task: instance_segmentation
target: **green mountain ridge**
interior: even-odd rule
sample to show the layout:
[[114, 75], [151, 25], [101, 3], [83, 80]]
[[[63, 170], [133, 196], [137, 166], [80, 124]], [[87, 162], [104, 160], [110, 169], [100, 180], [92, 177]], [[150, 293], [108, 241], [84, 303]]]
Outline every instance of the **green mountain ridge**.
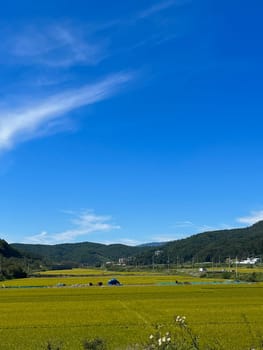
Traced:
[[205, 232], [180, 240], [168, 243], [166, 247], [167, 252], [172, 255], [180, 255], [184, 260], [207, 261], [217, 260], [237, 257], [240, 259], [246, 258], [250, 256], [258, 256], [263, 254], [263, 220], [249, 227], [233, 229], [221, 230]]
[[10, 258], [12, 257], [17, 258], [21, 258], [22, 256], [22, 255], [19, 251], [14, 248], [4, 240], [2, 239], [0, 239], [0, 256], [2, 256], [4, 258]]
[[144, 247], [137, 247], [118, 244], [105, 245], [105, 244], [86, 242], [80, 243], [69, 243], [53, 245], [45, 245], [23, 244], [16, 243], [11, 245], [16, 249], [25, 253], [32, 254], [37, 257], [44, 258], [47, 263], [53, 262], [52, 263], [76, 266], [81, 264], [86, 265], [100, 265], [109, 261], [118, 261], [118, 258], [135, 256], [135, 255], [148, 249]]
[[[104, 245], [106, 244], [85, 242], [81, 243], [70, 243], [54, 245], [17, 244], [11, 244], [11, 247], [23, 254], [29, 254], [35, 258], [44, 259], [45, 263], [62, 264], [68, 264], [72, 266], [86, 265], [93, 266], [104, 264], [108, 261], [112, 261], [117, 262], [119, 258], [129, 258], [129, 263], [147, 265], [152, 264], [154, 258], [154, 263], [167, 263], [167, 259], [171, 263], [177, 263], [178, 261], [190, 261], [201, 262], [222, 261], [229, 257], [232, 258], [238, 257], [240, 259], [250, 256], [258, 256], [263, 255], [263, 220], [249, 227], [205, 232], [196, 234], [188, 238], [167, 242], [160, 246], [145, 245], [141, 246], [130, 246], [119, 244]], [[155, 253], [160, 249], [160, 254]]]
[[4, 240], [0, 238], [0, 280], [15, 278], [26, 277], [27, 275], [27, 271], [31, 268], [39, 268], [40, 264], [40, 260], [33, 259], [30, 255], [24, 254], [16, 249], [11, 245]]

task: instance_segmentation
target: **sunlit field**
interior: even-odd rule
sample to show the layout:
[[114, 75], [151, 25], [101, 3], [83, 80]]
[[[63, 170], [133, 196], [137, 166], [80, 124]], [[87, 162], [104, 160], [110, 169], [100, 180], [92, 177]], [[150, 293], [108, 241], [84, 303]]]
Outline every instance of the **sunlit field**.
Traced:
[[[263, 267], [261, 266], [250, 266], [252, 267], [242, 266], [238, 265], [237, 267], [235, 266], [223, 268], [224, 269], [227, 271], [237, 271], [237, 273], [250, 273], [257, 272], [255, 273], [262, 272], [263, 272]], [[212, 268], [208, 268], [208, 271], [222, 271], [222, 267], [214, 267]]]
[[44, 275], [55, 275], [53, 276], [60, 275], [73, 275], [82, 276], [80, 275], [87, 276], [92, 276], [97, 275], [95, 276], [102, 275], [110, 275], [113, 273], [110, 271], [98, 269], [80, 268], [73, 268], [75, 269], [56, 270], [43, 271], [43, 272], [37, 274]]
[[[160, 275], [136, 275], [132, 276], [123, 274], [117, 277], [124, 286], [112, 287], [106, 285], [109, 278], [116, 275], [105, 276], [101, 275], [95, 276], [93, 271], [93, 276], [77, 277], [45, 277], [5, 281], [2, 285], [15, 287], [22, 286], [27, 288], [0, 288], [0, 300], [1, 316], [0, 321], [1, 349], [35, 350], [46, 349], [48, 340], [66, 350], [82, 349], [82, 343], [84, 339], [97, 336], [105, 338], [111, 349], [124, 349], [129, 345], [145, 341], [153, 331], [155, 324], [164, 324], [168, 329], [175, 315], [185, 315], [192, 328], [200, 335], [201, 341], [212, 342], [217, 341], [227, 349], [234, 349], [238, 350], [247, 349], [251, 342], [251, 338], [259, 332], [263, 333], [263, 284], [219, 285], [184, 285], [162, 286], [157, 284], [176, 280], [183, 282], [191, 281], [197, 282], [198, 278], [182, 276]], [[101, 280], [105, 284], [101, 287], [95, 285], [87, 287], [83, 286], [91, 281], [95, 284]], [[51, 286], [48, 288], [30, 288], [26, 286]], [[66, 287], [55, 287], [65, 282]]]
[[[46, 275], [50, 276], [51, 275], [66, 275], [89, 276], [110, 276], [114, 273], [111, 271], [99, 269], [83, 268], [73, 268], [75, 269], [61, 270], [54, 270], [44, 271], [38, 274], [45, 276]], [[237, 265], [237, 272], [242, 273], [263, 272], [263, 266], [252, 266], [250, 267]], [[143, 275], [154, 274], [160, 275], [160, 272], [153, 269], [152, 271], [132, 271], [126, 272], [118, 271], [117, 274], [120, 275]], [[210, 271], [216, 271], [221, 272], [222, 270], [229, 271], [236, 271], [236, 266], [227, 267], [229, 266], [221, 267], [215, 266], [213, 267], [208, 267], [207, 270]], [[174, 274], [177, 271], [188, 271], [185, 269], [171, 269], [170, 272]], [[200, 268], [193, 268], [192, 271], [198, 272]], [[169, 273], [168, 269], [166, 272]]]
[[134, 272], [130, 273], [105, 271], [88, 269], [74, 269], [70, 270], [64, 270], [48, 271], [41, 273], [40, 277], [34, 277], [14, 280], [10, 280], [2, 282], [2, 287], [26, 287], [24, 286], [32, 287], [55, 287], [64, 283], [68, 287], [80, 285], [87, 285], [91, 283], [96, 286], [101, 281], [105, 286], [111, 277], [115, 277], [124, 285], [156, 285], [164, 283], [175, 283], [176, 281], [180, 283], [189, 282], [206, 282], [221, 281], [218, 279], [201, 278], [188, 275], [176, 275], [153, 272]]
[[[68, 277], [64, 276], [58, 277], [48, 277], [30, 278], [15, 280], [4, 281], [0, 286], [5, 287], [17, 287], [21, 286], [36, 287], [40, 286], [55, 287], [60, 284], [65, 284], [66, 286], [85, 285], [91, 283], [95, 285], [102, 281], [105, 286], [111, 277], [116, 277], [120, 282], [122, 284], [126, 286], [129, 285], [156, 285], [162, 283], [175, 283], [175, 281], [182, 282], [196, 282], [201, 280], [197, 278], [189, 276], [149, 276], [120, 276], [116, 274], [115, 275], [107, 276], [75, 277]], [[211, 280], [207, 279], [202, 279], [201, 282], [207, 282], [211, 283]]]

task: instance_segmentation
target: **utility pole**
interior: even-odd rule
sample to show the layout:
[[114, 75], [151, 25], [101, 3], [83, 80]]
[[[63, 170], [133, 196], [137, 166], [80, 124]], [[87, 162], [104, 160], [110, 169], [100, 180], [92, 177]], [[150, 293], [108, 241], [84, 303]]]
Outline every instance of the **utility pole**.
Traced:
[[168, 255], [167, 265], [168, 269], [168, 274], [170, 271], [170, 261], [169, 252], [167, 253]]

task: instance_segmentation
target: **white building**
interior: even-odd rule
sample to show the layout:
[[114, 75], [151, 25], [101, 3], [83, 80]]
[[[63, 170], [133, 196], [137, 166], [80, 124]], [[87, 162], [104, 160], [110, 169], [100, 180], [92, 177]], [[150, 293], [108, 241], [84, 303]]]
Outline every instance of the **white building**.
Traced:
[[244, 260], [242, 260], [239, 262], [237, 263], [244, 265], [253, 265], [257, 263], [257, 261], [258, 263], [260, 259], [258, 258], [248, 258]]

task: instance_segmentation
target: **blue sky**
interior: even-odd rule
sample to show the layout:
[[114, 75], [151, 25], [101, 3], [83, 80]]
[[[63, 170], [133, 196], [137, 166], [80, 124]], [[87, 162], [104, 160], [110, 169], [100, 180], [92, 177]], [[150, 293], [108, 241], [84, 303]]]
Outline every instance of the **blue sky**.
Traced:
[[262, 183], [263, 163], [262, 112], [263, 44], [262, 3], [258, 1], [163, 0], [149, 1], [83, 1], [21, 1], [15, 0], [1, 5], [0, 22], [1, 45], [0, 50], [0, 236], [10, 242], [43, 243], [51, 244], [85, 241], [135, 244], [176, 239], [207, 230], [246, 226], [263, 219], [263, 192]]

